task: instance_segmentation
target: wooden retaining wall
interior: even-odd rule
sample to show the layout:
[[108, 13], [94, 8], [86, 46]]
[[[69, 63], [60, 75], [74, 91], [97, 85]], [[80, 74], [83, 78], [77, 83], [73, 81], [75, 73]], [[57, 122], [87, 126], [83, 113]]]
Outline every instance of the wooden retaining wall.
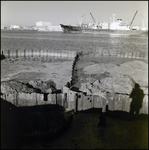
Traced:
[[54, 104], [58, 104], [63, 106], [62, 99], [62, 95], [63, 95], [62, 93], [56, 94], [49, 94], [48, 93], [47, 98], [45, 101], [44, 94], [34, 93], [28, 94], [30, 93], [14, 93], [12, 94], [3, 94], [2, 97], [5, 101], [6, 100], [14, 105], [18, 107], [25, 106], [35, 106], [39, 105]]
[[[92, 108], [103, 108], [103, 111], [105, 111], [106, 104], [107, 105], [109, 106], [109, 110], [113, 111], [116, 110], [129, 112], [130, 110], [130, 105], [132, 100], [128, 95], [114, 94], [112, 98], [106, 99], [98, 95], [90, 96], [92, 95], [82, 95], [82, 99], [81, 97], [78, 103], [79, 104], [78, 107], [78, 111], [85, 110]], [[141, 113], [145, 114], [148, 114], [148, 95], [145, 95], [144, 99], [143, 100], [142, 108], [140, 110], [140, 115]]]
[[[67, 98], [65, 98], [65, 93], [53, 94], [49, 94], [47, 95], [47, 99], [45, 102], [44, 98], [44, 94], [32, 93], [31, 94], [25, 93], [21, 93], [5, 94], [1, 97], [9, 102], [10, 102], [16, 106], [20, 107], [23, 106], [33, 106], [51, 104], [58, 104], [65, 107], [66, 108], [76, 111], [86, 110], [92, 108], [103, 108], [103, 112], [104, 111], [107, 104], [108, 104], [109, 108], [109, 110], [113, 111], [116, 110], [129, 112], [130, 110], [130, 105], [132, 100], [128, 95], [116, 94], [111, 95], [110, 97], [104, 98], [99, 95], [84, 95], [84, 94], [80, 92], [78, 93], [73, 91], [69, 91], [68, 94]], [[145, 114], [148, 114], [148, 95], [145, 95], [144, 99], [143, 100], [142, 108], [140, 110], [140, 115], [141, 113]], [[76, 95], [76, 94], [78, 95], [78, 100]]]

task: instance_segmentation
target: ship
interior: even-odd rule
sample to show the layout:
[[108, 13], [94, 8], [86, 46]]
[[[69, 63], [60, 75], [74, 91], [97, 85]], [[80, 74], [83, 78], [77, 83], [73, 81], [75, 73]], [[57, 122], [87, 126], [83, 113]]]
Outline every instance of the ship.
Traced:
[[132, 27], [132, 24], [135, 18], [138, 11], [139, 10], [137, 10], [134, 15], [130, 23], [125, 23], [121, 20], [123, 19], [117, 19], [117, 21], [115, 21], [115, 14], [112, 14], [111, 22], [109, 23], [99, 23], [97, 22], [97, 18], [94, 18], [91, 12], [90, 14], [92, 18], [93, 22], [94, 23], [86, 24], [82, 24], [83, 29], [82, 30], [83, 33], [91, 33], [104, 34], [117, 35], [115, 34], [120, 35], [130, 35], [134, 34], [139, 35], [137, 34], [141, 35], [140, 34], [148, 33], [148, 31], [146, 30], [139, 29]]
[[115, 14], [113, 14], [113, 16], [112, 20], [110, 24], [107, 23], [107, 27], [105, 28], [104, 28], [98, 23], [96, 18], [93, 17], [92, 13], [90, 13], [91, 16], [93, 20], [93, 23], [83, 24], [83, 16], [82, 16], [80, 25], [76, 26], [66, 25], [60, 24], [63, 31], [63, 32], [68, 33], [90, 33], [101, 34], [105, 34], [116, 35], [114, 34], [123, 35], [130, 35], [134, 34], [138, 35], [146, 33], [148, 34], [148, 31], [146, 30], [137, 30], [132, 27], [131, 27], [136, 15], [138, 11], [136, 11], [131, 21], [131, 23], [127, 24], [122, 22], [122, 19], [117, 19], [117, 21], [115, 21]]
[[83, 28], [80, 26], [75, 25], [77, 26], [74, 25], [73, 26], [71, 25], [66, 25], [60, 24], [61, 27], [64, 33], [78, 33], [82, 32]]

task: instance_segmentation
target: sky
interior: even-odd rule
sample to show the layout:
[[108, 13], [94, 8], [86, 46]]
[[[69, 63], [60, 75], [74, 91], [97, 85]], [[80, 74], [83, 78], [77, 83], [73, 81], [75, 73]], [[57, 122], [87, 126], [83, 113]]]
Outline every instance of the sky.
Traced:
[[131, 22], [132, 19], [136, 11], [138, 10], [138, 11], [134, 20], [133, 23], [134, 27], [136, 25], [141, 26], [144, 18], [144, 22], [146, 27], [148, 27], [148, 1], [1, 1], [1, 25], [6, 26], [10, 26], [11, 24], [15, 25], [28, 26], [34, 26], [38, 21], [51, 22], [53, 26], [54, 25], [59, 25], [60, 23], [64, 24], [68, 24], [75, 25], [79, 23], [80, 23], [82, 13], [84, 13], [83, 23], [93, 23], [93, 20], [90, 14], [91, 12], [94, 18], [98, 18], [98, 22], [110, 22], [110, 17], [112, 17], [112, 14], [115, 14], [115, 19], [122, 19], [123, 22]]

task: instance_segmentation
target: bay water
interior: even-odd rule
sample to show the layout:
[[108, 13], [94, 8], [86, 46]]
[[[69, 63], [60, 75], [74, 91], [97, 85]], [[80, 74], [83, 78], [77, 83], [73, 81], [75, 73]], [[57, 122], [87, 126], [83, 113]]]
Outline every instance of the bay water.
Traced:
[[78, 33], [80, 34], [72, 33], [66, 33], [68, 34], [61, 32], [50, 32], [30, 31], [23, 31], [7, 30], [5, 31], [1, 31], [1, 50], [5, 51], [10, 50], [21, 50], [25, 49], [42, 50], [44, 49], [49, 50], [56, 50], [83, 51], [91, 51], [97, 49], [102, 49], [110, 51], [110, 50], [115, 51], [120, 51], [125, 52], [127, 51], [132, 52], [136, 51], [137, 52], [148, 52], [148, 34], [137, 35], [117, 34], [108, 34], [88, 33]]

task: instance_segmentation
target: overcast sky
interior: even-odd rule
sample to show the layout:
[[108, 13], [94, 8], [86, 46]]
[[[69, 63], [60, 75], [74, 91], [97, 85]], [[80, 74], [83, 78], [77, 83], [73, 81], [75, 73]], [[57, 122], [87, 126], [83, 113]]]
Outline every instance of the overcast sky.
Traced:
[[105, 21], [109, 23], [110, 21], [110, 17], [112, 17], [112, 14], [116, 14], [114, 19], [122, 19], [124, 23], [125, 22], [131, 22], [132, 19], [136, 11], [138, 10], [138, 12], [133, 23], [133, 25], [141, 25], [143, 17], [145, 17], [146, 26], [148, 26], [148, 1], [1, 1], [1, 25], [8, 26], [12, 24], [24, 26], [31, 26], [36, 24], [36, 22], [41, 21], [50, 22], [54, 25], [59, 25], [60, 23], [65, 24], [70, 24], [75, 25], [79, 23], [80, 21], [81, 16], [82, 12], [85, 12], [84, 23], [94, 22], [93, 21], [90, 14], [90, 11], [94, 17], [97, 18], [99, 22], [103, 22]]

